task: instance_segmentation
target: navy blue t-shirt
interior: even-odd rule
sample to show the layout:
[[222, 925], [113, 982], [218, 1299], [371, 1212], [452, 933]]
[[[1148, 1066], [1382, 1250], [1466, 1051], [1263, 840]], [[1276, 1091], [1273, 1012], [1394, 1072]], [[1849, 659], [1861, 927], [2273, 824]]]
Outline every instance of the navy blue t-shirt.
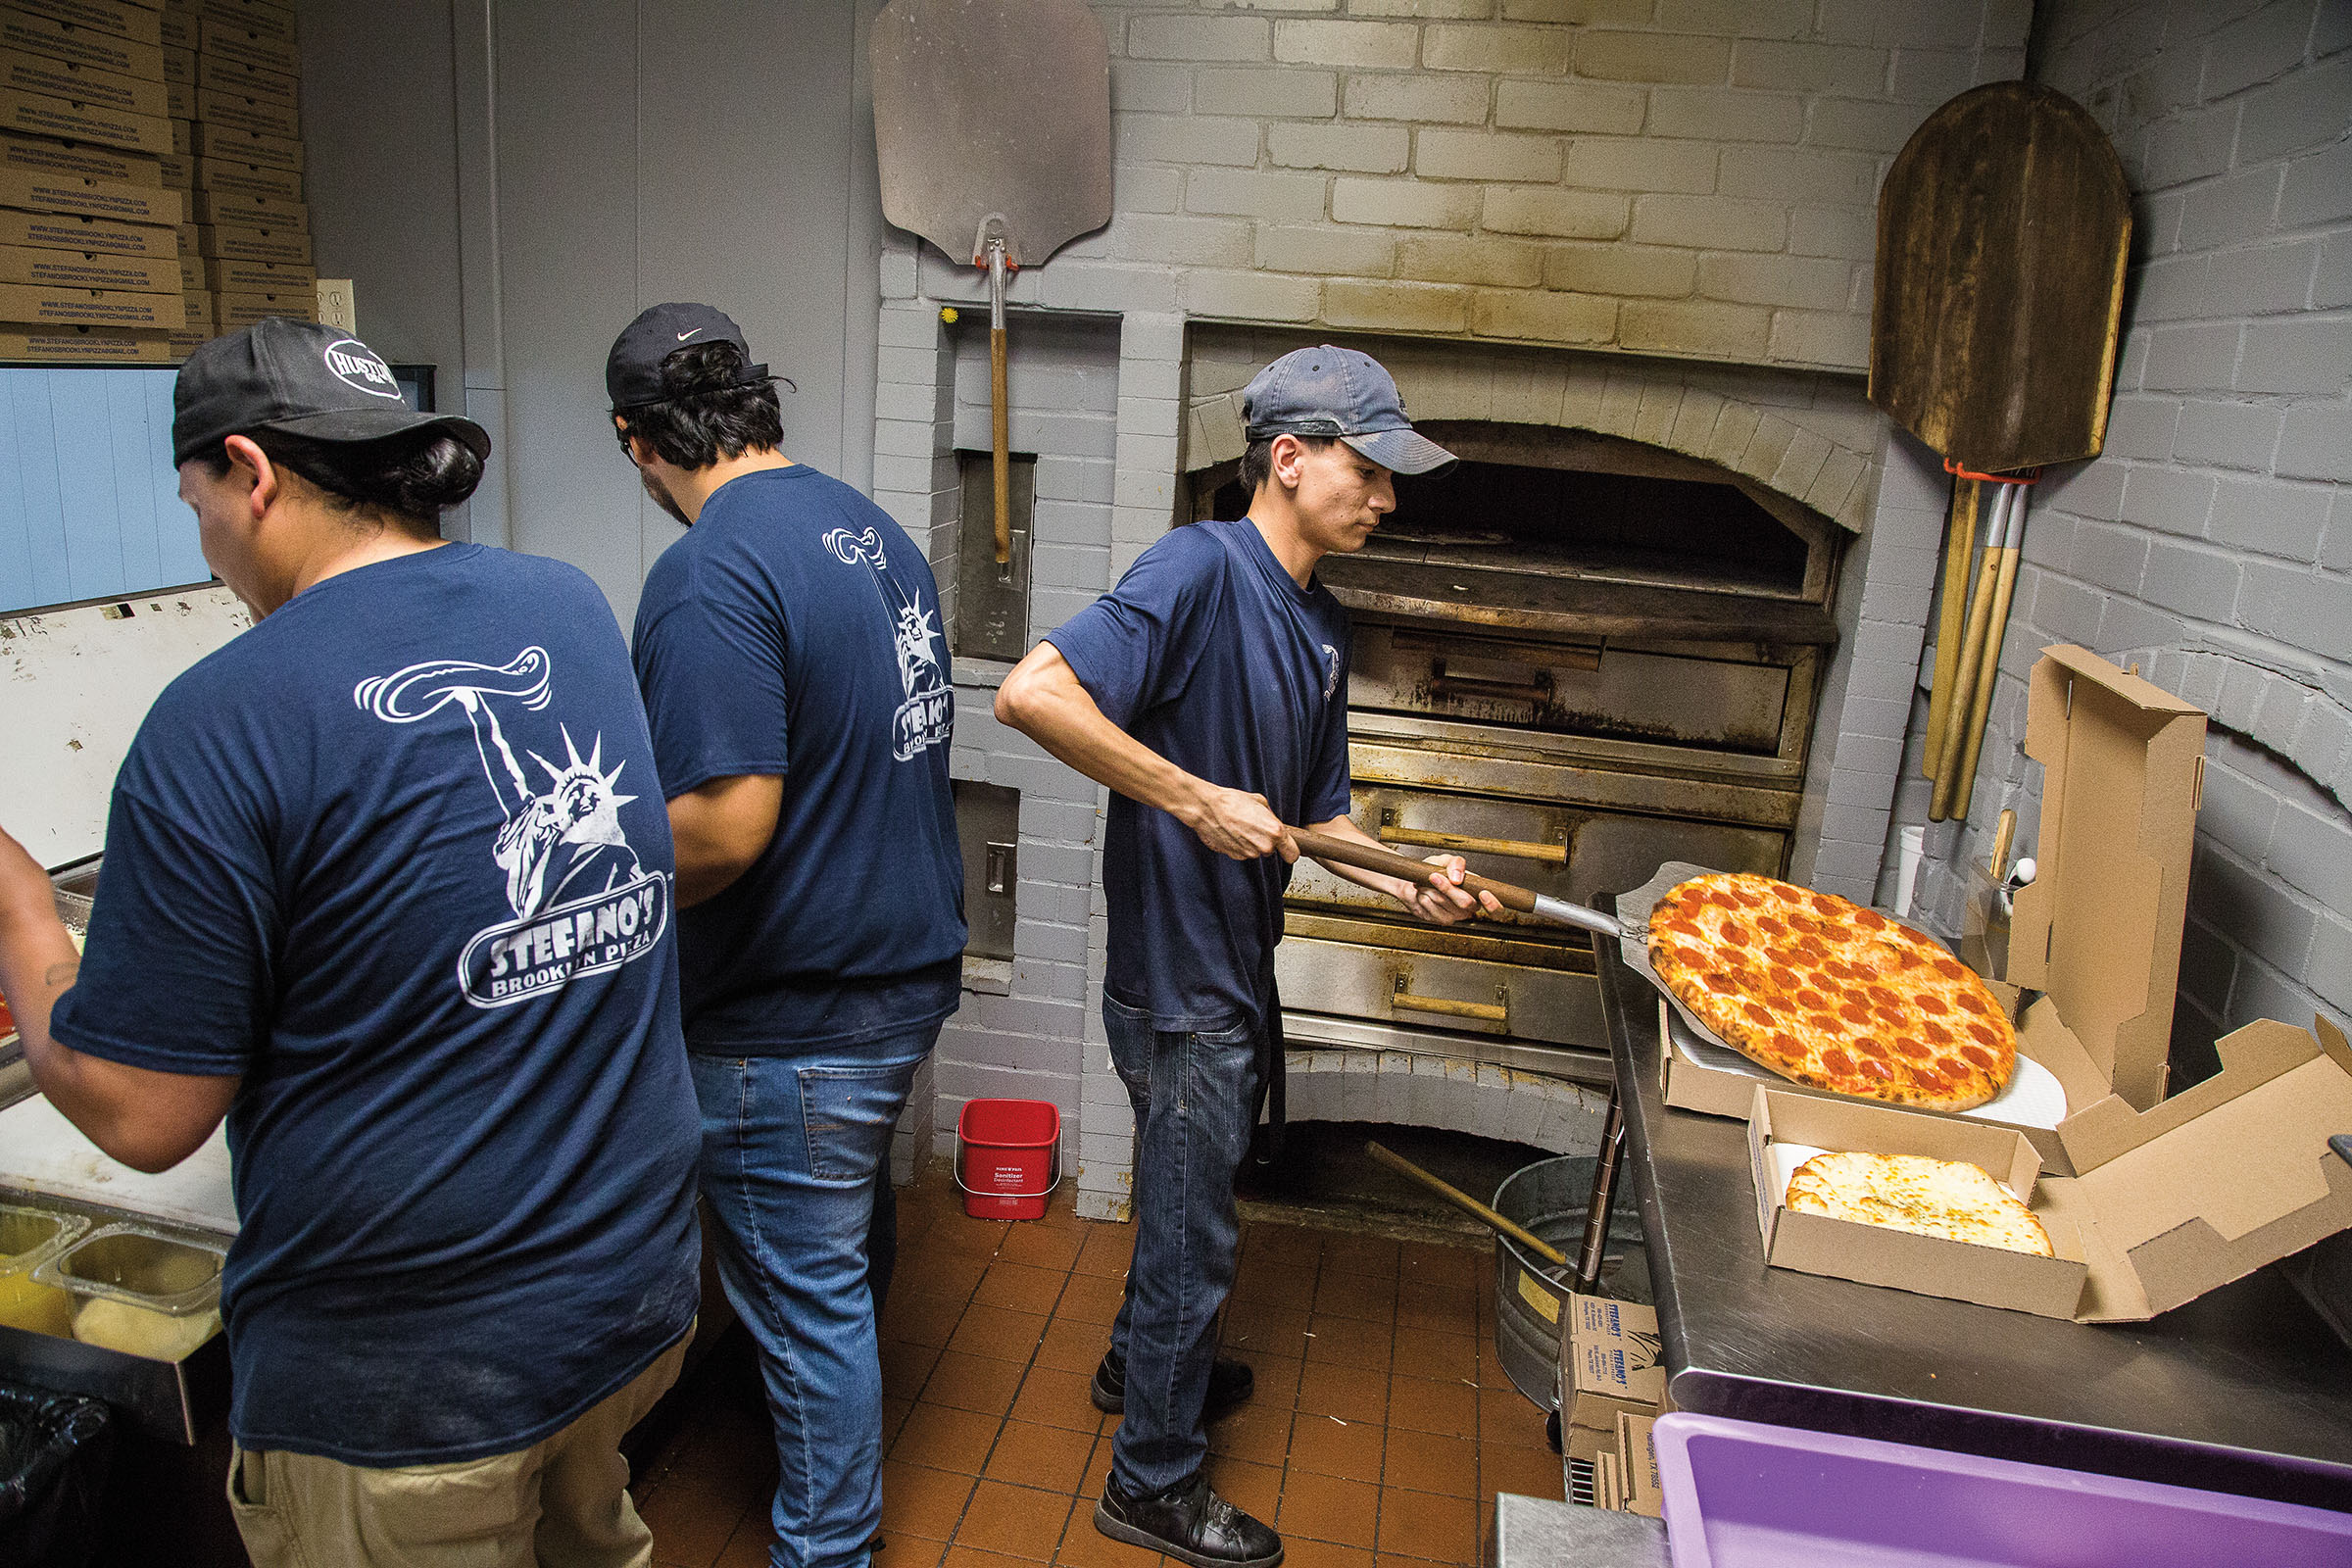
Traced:
[[[1254, 524], [1246, 519], [1181, 526], [1151, 546], [1112, 590], [1049, 636], [1100, 709], [1133, 738], [1211, 784], [1262, 794], [1283, 821], [1302, 826], [1346, 815], [1349, 807], [1346, 692], [1350, 631], [1345, 610], [1320, 582], [1302, 590], [1276, 559]], [[1169, 813], [1112, 795], [1103, 874], [1110, 917], [1105, 991], [1166, 1031], [1207, 1030], [1262, 1018], [1262, 1003], [1291, 868], [1278, 855], [1244, 863], [1224, 858]]]
[[528, 1447], [630, 1380], [687, 1329], [699, 1298], [693, 1177], [700, 1130], [675, 1004], [671, 841], [624, 647], [603, 595], [573, 567], [465, 543], [360, 566], [318, 583], [172, 682], [148, 713], [118, 776], [87, 956], [53, 1017], [58, 1039], [91, 1055], [165, 1072], [244, 1078], [226, 1118], [240, 1229], [227, 1259], [222, 1298], [235, 1375], [230, 1429], [240, 1444], [377, 1467], [461, 1460]]
[[779, 1054], [880, 1038], [943, 1020], [959, 1004], [963, 875], [948, 767], [955, 699], [936, 588], [924, 557], [888, 514], [849, 485], [801, 465], [748, 473], [724, 483], [649, 572], [636, 617], [633, 653], [665, 794], [672, 799], [724, 776], [780, 776], [783, 794], [775, 833], [756, 862], [722, 892], [682, 912], [681, 996], [688, 1048], [716, 1054]]

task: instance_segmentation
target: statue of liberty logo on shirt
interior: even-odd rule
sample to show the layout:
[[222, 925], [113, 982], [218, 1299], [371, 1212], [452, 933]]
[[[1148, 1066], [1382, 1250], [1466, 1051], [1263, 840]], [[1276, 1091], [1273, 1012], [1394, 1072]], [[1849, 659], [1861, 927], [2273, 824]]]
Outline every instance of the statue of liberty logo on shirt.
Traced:
[[930, 747], [947, 743], [952, 733], [955, 696], [940, 650], [942, 640], [933, 616], [909, 599], [889, 572], [879, 532], [869, 526], [859, 535], [838, 527], [825, 534], [822, 541], [828, 552], [845, 565], [867, 564], [883, 595], [885, 608], [894, 612], [894, 641], [905, 700], [893, 714], [894, 757], [899, 761], [908, 761]]
[[556, 725], [565, 759], [561, 765], [528, 747], [524, 752], [547, 779], [536, 789], [498, 717], [500, 703], [524, 712], [540, 712], [551, 701], [552, 665], [545, 650], [530, 646], [504, 666], [462, 661], [427, 661], [359, 683], [353, 695], [359, 708], [389, 723], [417, 723], [454, 707], [466, 716], [484, 776], [505, 819], [488, 849], [514, 918], [473, 934], [460, 962], [460, 981], [468, 1001], [481, 1007], [505, 1006], [560, 988], [575, 976], [617, 966], [653, 951], [667, 923], [669, 887], [664, 875], [644, 869], [619, 823], [618, 808], [639, 798], [616, 788], [625, 762], [604, 770], [600, 733], [584, 760], [567, 726]]

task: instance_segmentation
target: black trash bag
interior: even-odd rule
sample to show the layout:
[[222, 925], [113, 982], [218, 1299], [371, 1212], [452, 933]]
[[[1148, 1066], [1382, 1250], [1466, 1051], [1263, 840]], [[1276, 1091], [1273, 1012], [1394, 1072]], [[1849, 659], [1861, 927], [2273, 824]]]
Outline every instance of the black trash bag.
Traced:
[[99, 1508], [112, 1457], [114, 1431], [110, 1408], [98, 1399], [0, 1384], [0, 1568], [84, 1568], [96, 1548], [99, 1533]]

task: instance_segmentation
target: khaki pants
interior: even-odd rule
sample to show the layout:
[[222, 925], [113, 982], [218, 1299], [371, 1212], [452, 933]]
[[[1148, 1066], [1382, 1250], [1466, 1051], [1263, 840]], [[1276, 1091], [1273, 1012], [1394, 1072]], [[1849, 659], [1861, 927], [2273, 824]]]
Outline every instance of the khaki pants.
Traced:
[[679, 1375], [690, 1333], [632, 1381], [564, 1429], [527, 1449], [471, 1461], [383, 1469], [360, 1467], [318, 1456], [278, 1451], [234, 1450], [227, 1487], [232, 1512], [256, 1568], [648, 1568], [653, 1539], [632, 1505], [619, 1441], [654, 1405]]

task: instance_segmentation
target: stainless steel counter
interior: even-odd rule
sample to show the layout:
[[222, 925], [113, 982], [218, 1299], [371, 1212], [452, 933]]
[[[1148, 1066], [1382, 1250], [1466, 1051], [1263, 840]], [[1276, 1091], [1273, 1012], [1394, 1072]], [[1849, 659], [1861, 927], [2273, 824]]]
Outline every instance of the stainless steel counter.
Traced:
[[1764, 1266], [1743, 1124], [1663, 1105], [1654, 993], [1603, 943], [1597, 971], [1628, 1136], [1627, 1164], [1642, 1215], [1673, 1402], [1682, 1409], [2352, 1510], [2352, 1354], [2272, 1266], [2144, 1324], [2087, 1326]]
[[1670, 1557], [1664, 1527], [1659, 1521], [1642, 1516], [1519, 1494], [1498, 1494], [1495, 1506], [1495, 1561], [1499, 1568], [1668, 1568]]

